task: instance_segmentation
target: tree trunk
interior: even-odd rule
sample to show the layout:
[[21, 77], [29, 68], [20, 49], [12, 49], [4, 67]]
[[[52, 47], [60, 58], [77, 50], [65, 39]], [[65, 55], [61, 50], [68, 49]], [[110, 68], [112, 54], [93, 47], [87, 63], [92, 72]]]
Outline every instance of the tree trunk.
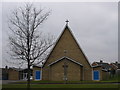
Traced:
[[30, 62], [28, 62], [28, 72], [27, 85], [27, 90], [30, 90], [30, 73], [31, 75], [30, 70]]

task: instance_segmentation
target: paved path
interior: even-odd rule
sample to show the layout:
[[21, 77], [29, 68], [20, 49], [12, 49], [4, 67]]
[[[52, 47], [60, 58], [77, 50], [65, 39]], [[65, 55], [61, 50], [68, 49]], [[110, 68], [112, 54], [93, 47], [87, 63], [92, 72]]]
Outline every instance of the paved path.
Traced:
[[[22, 84], [26, 84], [26, 81], [25, 80], [2, 80], [2, 84]], [[85, 82], [80, 82], [82, 83], [65, 83], [68, 84], [120, 84], [120, 82], [87, 82], [89, 83]], [[49, 83], [45, 83], [39, 82], [41, 83], [30, 83], [33, 84], [66, 84], [64, 83], [51, 83], [53, 82]], [[18, 83], [21, 81], [22, 81], [22, 83]], [[25, 83], [23, 82], [25, 81]]]
[[2, 80], [2, 84], [7, 84], [14, 83], [15, 84], [17, 82], [24, 81], [22, 80]]

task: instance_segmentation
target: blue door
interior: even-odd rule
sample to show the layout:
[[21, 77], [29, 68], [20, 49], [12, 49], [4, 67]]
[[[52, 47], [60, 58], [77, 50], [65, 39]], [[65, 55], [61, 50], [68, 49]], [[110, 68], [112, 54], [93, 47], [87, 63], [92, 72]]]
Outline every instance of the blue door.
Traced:
[[35, 74], [35, 78], [36, 80], [40, 80], [41, 78], [41, 72], [40, 71], [36, 71]]
[[94, 71], [93, 74], [94, 77], [92, 78], [95, 80], [99, 80], [99, 71]]

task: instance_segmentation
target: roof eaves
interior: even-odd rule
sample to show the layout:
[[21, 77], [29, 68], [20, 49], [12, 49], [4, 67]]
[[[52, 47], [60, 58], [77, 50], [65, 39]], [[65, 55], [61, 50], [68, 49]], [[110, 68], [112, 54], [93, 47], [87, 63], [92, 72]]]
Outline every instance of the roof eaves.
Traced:
[[61, 58], [49, 64], [48, 66], [50, 66], [55, 63], [63, 59], [64, 57]]
[[100, 65], [95, 65], [97, 66], [92, 66], [92, 68], [101, 67]]
[[65, 58], [75, 63], [81, 65], [79, 66], [83, 66], [83, 65], [76, 61], [70, 58], [64, 56], [64, 57], [61, 58], [55, 61], [48, 65], [48, 66], [52, 66], [51, 65], [56, 63], [61, 60]]
[[76, 61], [68, 57], [65, 57], [68, 59], [82, 66], [83, 66], [83, 65]]

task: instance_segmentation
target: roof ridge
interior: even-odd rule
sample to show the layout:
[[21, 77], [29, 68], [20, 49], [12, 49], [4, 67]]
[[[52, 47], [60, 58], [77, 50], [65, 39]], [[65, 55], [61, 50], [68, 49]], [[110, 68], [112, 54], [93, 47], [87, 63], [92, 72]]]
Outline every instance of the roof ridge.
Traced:
[[[63, 30], [56, 41], [55, 44], [51, 50], [50, 53], [47, 58], [42, 67], [44, 67], [44, 66], [46, 63], [49, 57], [56, 46], [63, 34], [66, 30], [69, 30], [69, 32], [70, 32], [72, 36], [75, 41], [75, 42], [78, 46], [83, 55], [90, 66], [91, 68], [92, 66], [88, 60], [87, 56], [85, 54], [79, 44], [76, 39], [69, 26], [67, 25], [69, 24], [66, 24]], [[66, 29], [66, 28], [67, 28], [68, 29]]]

